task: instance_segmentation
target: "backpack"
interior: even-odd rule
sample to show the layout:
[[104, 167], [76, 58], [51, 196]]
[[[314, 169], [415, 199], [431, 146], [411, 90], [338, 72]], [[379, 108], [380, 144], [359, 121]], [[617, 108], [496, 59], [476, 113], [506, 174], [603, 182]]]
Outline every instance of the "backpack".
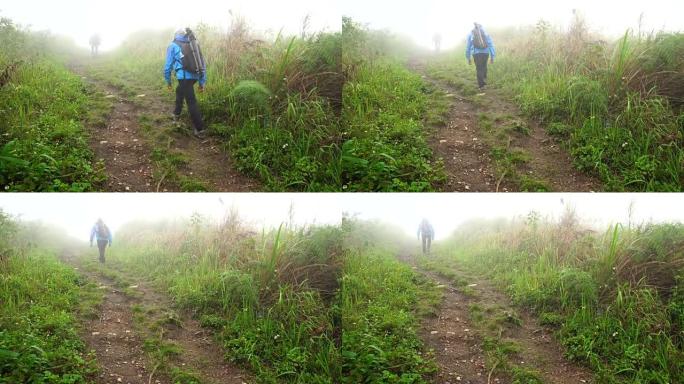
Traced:
[[477, 49], [487, 49], [488, 47], [486, 37], [484, 33], [481, 28], [477, 25], [476, 25], [474, 31], [473, 29], [472, 36], [473, 46]]
[[109, 235], [109, 231], [108, 227], [104, 224], [100, 225], [97, 225], [97, 229], [96, 230], [98, 239], [108, 239]]
[[189, 42], [173, 41], [181, 48], [182, 56], [182, 61], [181, 63], [184, 71], [195, 74], [201, 74], [204, 70], [204, 61], [199, 44], [192, 34]]

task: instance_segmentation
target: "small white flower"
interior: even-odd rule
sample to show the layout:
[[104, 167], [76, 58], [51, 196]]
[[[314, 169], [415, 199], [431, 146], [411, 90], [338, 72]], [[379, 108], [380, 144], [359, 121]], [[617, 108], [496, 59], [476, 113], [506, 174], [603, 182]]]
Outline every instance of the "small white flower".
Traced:
[[615, 332], [611, 335], [614, 337], [616, 337], [618, 334], [618, 332]]
[[286, 145], [285, 143], [282, 147], [282, 149], [285, 149], [290, 145], [286, 143]]

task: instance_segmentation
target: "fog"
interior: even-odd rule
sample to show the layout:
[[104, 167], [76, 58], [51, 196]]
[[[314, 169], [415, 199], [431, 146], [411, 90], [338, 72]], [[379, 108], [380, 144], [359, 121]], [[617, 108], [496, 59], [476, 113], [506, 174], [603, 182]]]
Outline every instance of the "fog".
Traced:
[[684, 222], [684, 207], [681, 203], [681, 196], [674, 194], [605, 194], [353, 194], [134, 194], [20, 194], [0, 195], [0, 208], [25, 220], [38, 220], [65, 228], [70, 235], [86, 241], [92, 225], [98, 217], [104, 218], [114, 233], [129, 221], [187, 218], [195, 212], [217, 220], [221, 218], [232, 208], [237, 209], [244, 220], [257, 227], [274, 227], [289, 220], [290, 205], [294, 208], [294, 222], [300, 225], [315, 223], [324, 224], [339, 223], [343, 212], [357, 214], [360, 219], [380, 220], [397, 225], [408, 235], [414, 236], [419, 222], [424, 216], [434, 224], [437, 240], [447, 237], [463, 222], [477, 218], [511, 218], [523, 216], [533, 210], [546, 217], [559, 217], [568, 206], [574, 207], [585, 223], [598, 229], [615, 222], [628, 223], [628, 206], [633, 205], [632, 222]]
[[430, 49], [433, 45], [432, 38], [436, 32], [443, 36], [442, 46], [446, 49], [463, 43], [474, 22], [478, 22], [488, 29], [512, 26], [533, 25], [541, 18], [559, 27], [566, 27], [572, 19], [572, 11], [577, 10], [584, 16], [592, 31], [611, 37], [622, 35], [629, 28], [637, 29], [642, 13], [641, 26], [643, 31], [659, 30], [678, 31], [684, 30], [684, 1], [678, 0], [624, 1], [607, 1], [585, 0], [559, 1], [525, 0], [516, 1], [492, 0], [486, 2], [441, 0], [407, 1], [376, 0], [372, 1], [358, 0], [345, 1], [341, 9], [343, 14], [374, 29], [387, 29], [393, 32], [410, 37], [419, 45]]
[[54, 33], [71, 37], [79, 46], [87, 47], [90, 36], [98, 32], [102, 38], [102, 50], [109, 50], [120, 44], [127, 35], [133, 32], [146, 29], [162, 29], [196, 25], [201, 22], [220, 27], [227, 27], [231, 19], [229, 11], [246, 19], [252, 29], [266, 33], [277, 34], [281, 29], [288, 34], [300, 33], [306, 15], [310, 16], [308, 31], [331, 30], [341, 30], [340, 13], [336, 8], [337, 3], [333, 1], [296, 0], [297, 7], [291, 2], [268, 0], [235, 0], [231, 1], [209, 0], [184, 1], [178, 0], [130, 0], [108, 1], [76, 0], [24, 0], [20, 1], [0, 0], [0, 16], [7, 17], [34, 30], [49, 30]]

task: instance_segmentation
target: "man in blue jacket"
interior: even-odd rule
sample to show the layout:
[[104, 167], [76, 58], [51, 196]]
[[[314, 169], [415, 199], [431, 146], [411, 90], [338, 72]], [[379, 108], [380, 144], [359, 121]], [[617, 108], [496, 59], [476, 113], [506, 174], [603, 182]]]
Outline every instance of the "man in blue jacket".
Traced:
[[434, 231], [433, 227], [428, 220], [424, 218], [419, 225], [417, 233], [418, 238], [422, 241], [422, 251], [424, 255], [430, 254], [431, 243], [434, 239]]
[[90, 239], [90, 246], [93, 247], [93, 240], [96, 239], [97, 244], [99, 252], [99, 261], [104, 264], [105, 262], [105, 250], [108, 244], [111, 248], [112, 242], [112, 236], [111, 232], [108, 227], [104, 224], [103, 219], [99, 218], [91, 230]]
[[488, 58], [493, 64], [496, 53], [494, 45], [491, 37], [485, 31], [480, 24], [475, 23], [475, 27], [468, 36], [466, 47], [466, 55], [469, 65], [472, 65], [471, 55], [473, 59], [474, 59], [477, 71], [477, 79], [480, 90], [483, 90], [486, 85], [487, 75], [487, 66]]
[[[193, 132], [195, 136], [200, 137], [203, 135], [205, 127], [198, 107], [194, 89], [195, 83], [199, 82], [199, 93], [203, 92], [206, 82], [206, 64], [200, 50], [197, 60], [198, 67], [193, 70], [187, 67], [188, 61], [183, 59], [190, 54], [189, 47], [191, 42], [190, 40], [192, 32], [186, 28], [186, 30], [180, 29], [175, 34], [174, 40], [169, 46], [167, 50], [166, 61], [164, 69], [164, 77], [170, 91], [172, 90], [172, 73], [174, 71], [179, 84], [176, 90], [176, 103], [174, 113], [174, 119], [177, 121], [182, 111], [184, 101], [187, 102], [189, 112], [194, 128]], [[197, 47], [199, 51], [199, 43]]]

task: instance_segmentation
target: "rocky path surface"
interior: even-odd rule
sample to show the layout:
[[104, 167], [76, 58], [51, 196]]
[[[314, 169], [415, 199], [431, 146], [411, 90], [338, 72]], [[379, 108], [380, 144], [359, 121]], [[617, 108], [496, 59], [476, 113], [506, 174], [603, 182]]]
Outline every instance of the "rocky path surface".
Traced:
[[[96, 70], [96, 64], [75, 63], [71, 67], [74, 72], [80, 75], [89, 87], [92, 95], [99, 95], [112, 104], [105, 122], [87, 127], [91, 137], [90, 143], [97, 160], [104, 164], [107, 180], [103, 190], [110, 192], [170, 192], [204, 190], [218, 192], [242, 192], [259, 191], [259, 183], [239, 172], [219, 139], [211, 136], [203, 139], [198, 139], [191, 135], [189, 121], [174, 122], [171, 113], [173, 102], [162, 98], [157, 90], [147, 89], [138, 94], [131, 95], [130, 90], [111, 85], [109, 79], [103, 79]], [[115, 78], [114, 84], [125, 83]]]
[[[222, 349], [213, 342], [210, 334], [189, 317], [173, 310], [169, 298], [155, 291], [147, 282], [136, 280], [123, 286], [121, 280], [113, 279], [85, 264], [81, 258], [72, 253], [66, 253], [62, 259], [95, 284], [103, 291], [104, 297], [97, 317], [87, 321], [83, 336], [88, 348], [94, 352], [100, 371], [96, 379], [97, 384], [121, 383], [130, 384], [169, 384], [177, 382], [169, 367], [178, 367], [198, 378], [200, 383], [215, 384], [245, 384], [253, 382], [249, 375], [226, 361]], [[161, 346], [173, 346], [174, 352], [164, 359], [170, 359], [163, 364], [150, 356], [161, 353]], [[146, 346], [153, 339], [154, 347]]]
[[507, 364], [534, 372], [543, 382], [553, 384], [592, 383], [594, 379], [590, 370], [566, 359], [564, 355], [564, 348], [555, 340], [552, 330], [540, 325], [534, 316], [512, 305], [510, 299], [496, 288], [487, 280], [473, 276], [453, 265], [451, 272], [457, 277], [448, 278], [438, 273], [418, 266], [414, 258], [406, 255], [403, 260], [413, 265], [414, 269], [434, 281], [444, 290], [442, 301], [437, 316], [424, 318], [421, 329], [421, 336], [428, 348], [432, 350], [439, 369], [433, 380], [438, 384], [475, 384], [512, 383], [511, 369], [504, 369], [492, 358], [491, 349], [492, 339], [500, 346], [514, 346], [508, 353]]
[[[570, 156], [552, 136], [537, 122], [525, 117], [517, 106], [505, 98], [499, 90], [489, 88], [474, 95], [466, 95], [462, 90], [446, 81], [432, 76], [428, 70], [428, 58], [413, 58], [409, 64], [410, 68], [421, 75], [425, 81], [442, 91], [451, 101], [446, 124], [435, 127], [429, 141], [437, 158], [443, 159], [448, 178], [446, 191], [465, 191], [502, 192], [526, 190], [525, 183], [520, 181], [522, 177], [542, 181], [550, 191], [563, 192], [588, 192], [601, 190], [601, 183], [595, 178], [576, 169]], [[496, 168], [492, 154], [493, 142], [505, 152], [518, 155], [514, 161], [516, 177]], [[473, 83], [472, 79], [460, 79], [464, 83]]]

